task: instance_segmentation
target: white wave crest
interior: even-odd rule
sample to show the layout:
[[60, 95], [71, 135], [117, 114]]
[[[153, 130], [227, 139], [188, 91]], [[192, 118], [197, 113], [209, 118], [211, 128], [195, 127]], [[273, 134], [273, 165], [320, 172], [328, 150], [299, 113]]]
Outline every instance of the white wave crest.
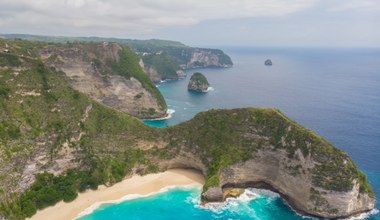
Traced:
[[232, 211], [236, 209], [239, 205], [248, 205], [249, 202], [253, 200], [258, 198], [262, 198], [264, 196], [271, 200], [278, 197], [279, 195], [268, 190], [262, 189], [247, 188], [239, 197], [235, 198], [227, 198], [225, 202], [208, 203], [204, 205], [203, 206], [199, 204], [195, 204], [196, 208], [205, 209], [211, 210], [213, 212], [219, 214], [228, 209], [228, 210]]
[[90, 214], [100, 207], [101, 205], [106, 204], [117, 204], [130, 200], [132, 200], [140, 198], [149, 197], [158, 194], [166, 192], [173, 189], [197, 189], [201, 187], [197, 184], [190, 184], [186, 185], [179, 185], [181, 186], [175, 185], [167, 186], [163, 188], [158, 191], [146, 194], [130, 194], [123, 197], [117, 200], [111, 200], [107, 201], [97, 202], [84, 210], [75, 217], [75, 220]]
[[162, 120], [166, 120], [172, 117], [172, 116], [175, 111], [174, 109], [168, 109], [166, 113], [168, 114], [164, 117], [160, 118], [148, 119], [144, 119], [147, 121], [153, 121]]
[[372, 210], [368, 212], [364, 213], [363, 213], [357, 216], [355, 216], [345, 219], [346, 220], [360, 220], [367, 219], [373, 215], [378, 214], [379, 212], [379, 210], [375, 209]]
[[214, 91], [214, 88], [210, 86], [211, 87], [207, 87], [209, 88], [205, 91], [207, 92]]

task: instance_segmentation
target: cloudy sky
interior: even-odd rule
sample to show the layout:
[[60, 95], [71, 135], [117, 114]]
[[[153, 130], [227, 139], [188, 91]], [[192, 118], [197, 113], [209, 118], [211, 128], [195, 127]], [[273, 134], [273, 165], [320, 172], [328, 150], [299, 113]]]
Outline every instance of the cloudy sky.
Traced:
[[193, 46], [321, 46], [380, 47], [380, 0], [0, 0], [0, 34], [15, 33], [46, 35], [75, 36], [99, 36], [125, 38], [148, 39], [155, 38], [177, 40]]

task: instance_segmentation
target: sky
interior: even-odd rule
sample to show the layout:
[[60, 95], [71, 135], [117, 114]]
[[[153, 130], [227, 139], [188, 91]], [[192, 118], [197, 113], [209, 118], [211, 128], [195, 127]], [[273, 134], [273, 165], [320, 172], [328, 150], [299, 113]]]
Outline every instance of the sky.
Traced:
[[91, 36], [142, 39], [164, 39], [180, 41], [191, 46], [250, 46], [265, 47], [269, 46], [300, 47], [380, 47], [380, 0], [0, 0], [0, 34], [7, 34], [13, 33], [61, 36]]

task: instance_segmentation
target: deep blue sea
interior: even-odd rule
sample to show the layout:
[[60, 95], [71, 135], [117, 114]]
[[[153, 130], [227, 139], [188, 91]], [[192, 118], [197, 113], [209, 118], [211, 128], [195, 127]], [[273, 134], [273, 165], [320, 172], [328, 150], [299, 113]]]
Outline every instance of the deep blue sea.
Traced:
[[[235, 66], [227, 69], [203, 69], [187, 71], [189, 76], [179, 81], [169, 81], [157, 85], [164, 96], [168, 105], [174, 112], [168, 120], [146, 121], [149, 125], [160, 127], [173, 125], [189, 119], [199, 112], [214, 108], [231, 108], [253, 106], [278, 108], [290, 117], [306, 127], [315, 131], [336, 145], [349, 153], [356, 163], [367, 175], [378, 199], [380, 196], [380, 49], [340, 48], [307, 49], [285, 48], [223, 48], [226, 53], [231, 56]], [[287, 206], [278, 195], [262, 190], [248, 190], [241, 198], [229, 201], [223, 205], [205, 208], [198, 205], [200, 188], [175, 188], [146, 197], [130, 199], [120, 203], [103, 205], [90, 214], [82, 217], [81, 220], [100, 219], [216, 219], [302, 219]], [[195, 94], [187, 92], [187, 84], [191, 74], [196, 71], [202, 72], [207, 78], [213, 89], [205, 94]], [[372, 214], [365, 218], [380, 220], [380, 214]], [[274, 66], [265, 66], [264, 62], [269, 57], [272, 61]], [[375, 207], [380, 209], [379, 201]]]

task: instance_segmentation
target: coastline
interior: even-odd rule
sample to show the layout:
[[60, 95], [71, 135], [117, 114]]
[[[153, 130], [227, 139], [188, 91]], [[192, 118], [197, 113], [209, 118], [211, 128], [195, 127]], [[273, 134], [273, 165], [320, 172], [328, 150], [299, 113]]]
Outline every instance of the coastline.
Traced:
[[68, 203], [61, 201], [53, 206], [40, 210], [28, 220], [51, 220], [49, 219], [62, 220], [75, 219], [81, 215], [86, 213], [90, 209], [104, 203], [117, 201], [129, 195], [147, 195], [158, 192], [163, 189], [174, 186], [199, 185], [200, 187], [204, 182], [204, 177], [199, 173], [193, 170], [183, 169], [173, 169], [160, 173], [143, 176], [135, 175], [109, 187], [103, 185], [99, 186], [97, 190], [88, 190], [82, 193], [79, 193], [77, 198], [73, 201]]

